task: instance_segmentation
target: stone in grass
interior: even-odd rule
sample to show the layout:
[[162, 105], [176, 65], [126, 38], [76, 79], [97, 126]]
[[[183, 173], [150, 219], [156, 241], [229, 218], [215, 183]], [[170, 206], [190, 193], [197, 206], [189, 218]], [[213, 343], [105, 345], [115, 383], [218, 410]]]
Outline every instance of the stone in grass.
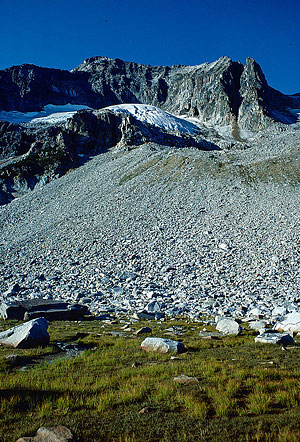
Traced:
[[54, 427], [45, 428], [47, 427], [42, 427], [38, 429], [36, 435], [33, 437], [23, 437], [19, 438], [16, 442], [73, 442], [74, 440], [72, 432], [68, 428], [64, 426], [58, 426]]
[[138, 413], [141, 414], [149, 413], [151, 411], [150, 407], [145, 407], [141, 409], [141, 411], [140, 409]]
[[134, 333], [135, 335], [139, 335], [147, 333], [152, 333], [152, 329], [149, 327], [143, 327], [141, 328]]
[[278, 333], [274, 332], [276, 333], [263, 333], [254, 338], [256, 343], [275, 344], [284, 346], [293, 345], [294, 341], [292, 336], [288, 334]]
[[24, 365], [25, 365], [27, 361], [28, 363], [28, 359], [25, 358], [21, 356], [14, 354], [12, 354], [5, 357], [6, 361], [12, 366], [16, 367]]
[[147, 337], [141, 344], [141, 349], [148, 352], [153, 351], [153, 352], [166, 353], [174, 352], [175, 353], [182, 353], [186, 351], [184, 344], [178, 341], [171, 340], [163, 338]]
[[200, 330], [199, 335], [202, 339], [211, 340], [213, 339], [218, 340], [222, 335], [222, 333], [214, 332], [209, 332], [201, 331]]
[[131, 368], [137, 368], [141, 366], [142, 364], [139, 362], [136, 361], [132, 363], [134, 364], [131, 365]]
[[149, 312], [144, 311], [140, 312], [136, 312], [133, 314], [133, 318], [139, 320], [155, 320], [155, 314]]
[[173, 381], [177, 383], [184, 384], [194, 384], [199, 382], [199, 381], [196, 377], [192, 377], [184, 375], [179, 375], [181, 376], [174, 377]]
[[177, 356], [172, 355], [170, 358], [171, 361], [182, 361], [183, 359]]
[[50, 338], [47, 330], [48, 326], [48, 322], [44, 317], [38, 318], [14, 327], [10, 329], [0, 333], [0, 344], [8, 345], [17, 348], [29, 348], [41, 346], [46, 346], [49, 342]]
[[231, 318], [222, 318], [217, 322], [216, 329], [226, 335], [235, 335], [235, 336], [240, 334], [242, 330], [242, 328], [238, 322]]

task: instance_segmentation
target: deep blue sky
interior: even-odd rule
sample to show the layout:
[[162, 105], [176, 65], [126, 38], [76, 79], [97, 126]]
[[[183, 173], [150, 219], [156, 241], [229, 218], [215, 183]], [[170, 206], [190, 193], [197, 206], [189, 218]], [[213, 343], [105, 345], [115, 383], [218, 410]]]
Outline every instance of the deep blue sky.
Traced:
[[269, 84], [285, 93], [293, 93], [300, 92], [300, 0], [294, 0], [154, 0], [0, 0], [0, 69], [23, 63], [31, 63], [43, 66], [71, 69], [79, 64], [86, 58], [98, 55], [155, 65], [188, 64], [198, 64], [208, 61], [213, 61], [223, 55], [228, 55], [234, 60], [245, 62], [246, 56], [252, 56], [261, 65]]

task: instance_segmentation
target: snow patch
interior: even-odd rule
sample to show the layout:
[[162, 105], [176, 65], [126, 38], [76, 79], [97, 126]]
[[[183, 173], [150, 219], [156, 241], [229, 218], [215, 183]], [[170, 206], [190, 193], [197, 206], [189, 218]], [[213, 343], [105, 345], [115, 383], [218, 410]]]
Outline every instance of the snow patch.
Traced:
[[72, 117], [78, 110], [87, 109], [91, 109], [87, 106], [83, 105], [65, 104], [67, 105], [57, 105], [49, 104], [44, 107], [42, 111], [32, 112], [26, 112], [26, 113], [15, 111], [0, 111], [0, 119], [11, 123], [18, 124], [22, 124], [26, 123], [30, 125], [43, 123], [44, 124], [54, 124], [66, 121], [67, 119]]
[[189, 134], [195, 134], [200, 132], [199, 127], [194, 124], [183, 119], [175, 116], [156, 107], [151, 105], [139, 104], [121, 104], [104, 108], [103, 110], [109, 110], [115, 113], [123, 113], [131, 115], [138, 120], [151, 125], [161, 128], [165, 130]]

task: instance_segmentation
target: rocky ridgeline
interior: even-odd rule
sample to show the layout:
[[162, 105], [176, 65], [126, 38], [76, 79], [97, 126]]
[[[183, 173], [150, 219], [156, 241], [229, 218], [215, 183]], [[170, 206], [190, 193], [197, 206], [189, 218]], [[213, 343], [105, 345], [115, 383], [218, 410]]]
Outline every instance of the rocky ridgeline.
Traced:
[[152, 104], [170, 112], [180, 115], [184, 114], [198, 118], [207, 123], [225, 125], [237, 122], [242, 129], [265, 129], [274, 119], [280, 121], [280, 115], [275, 116], [274, 111], [280, 111], [292, 118], [286, 111], [287, 106], [294, 108], [299, 97], [285, 96], [269, 87], [260, 66], [252, 58], [248, 58], [244, 67], [241, 62], [234, 62], [228, 57], [222, 57], [217, 61], [194, 66], [150, 66], [104, 57], [94, 57], [84, 61], [81, 65], [69, 72], [56, 69], [43, 68], [32, 65], [13, 66], [0, 72], [0, 109], [8, 111], [13, 110], [25, 112], [34, 111], [48, 104], [84, 104], [96, 109], [120, 103], [139, 103]]

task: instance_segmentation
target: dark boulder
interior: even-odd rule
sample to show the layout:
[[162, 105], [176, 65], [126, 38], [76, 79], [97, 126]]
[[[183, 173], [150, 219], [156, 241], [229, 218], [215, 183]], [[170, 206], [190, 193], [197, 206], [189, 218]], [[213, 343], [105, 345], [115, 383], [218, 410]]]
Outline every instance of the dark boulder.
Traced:
[[0, 306], [0, 316], [4, 319], [11, 319], [28, 320], [40, 317], [44, 317], [48, 320], [76, 320], [81, 319], [84, 315], [88, 313], [88, 309], [86, 306], [79, 304], [72, 304], [62, 301], [48, 300], [37, 298], [25, 301], [16, 301], [8, 302], [10, 301], [3, 302]]

